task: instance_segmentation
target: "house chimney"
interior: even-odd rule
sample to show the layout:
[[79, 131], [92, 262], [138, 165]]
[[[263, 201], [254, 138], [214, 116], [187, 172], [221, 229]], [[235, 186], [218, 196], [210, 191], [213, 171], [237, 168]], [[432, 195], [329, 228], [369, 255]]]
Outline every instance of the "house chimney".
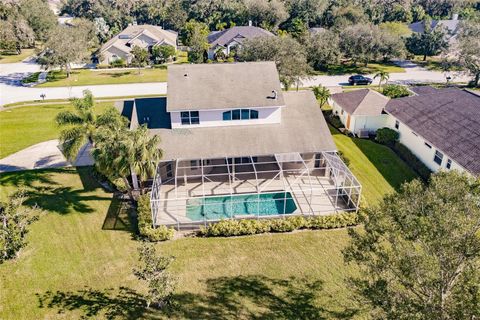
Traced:
[[458, 15], [459, 17], [458, 13], [454, 13], [452, 16], [452, 20], [458, 20]]
[[249, 20], [248, 22], [248, 26], [250, 26], [251, 28], [252, 24], [252, 20]]

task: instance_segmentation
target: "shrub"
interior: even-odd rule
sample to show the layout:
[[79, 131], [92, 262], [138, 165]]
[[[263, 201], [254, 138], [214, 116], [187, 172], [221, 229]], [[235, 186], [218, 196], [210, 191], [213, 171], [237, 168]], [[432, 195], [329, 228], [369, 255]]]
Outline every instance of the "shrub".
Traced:
[[126, 61], [123, 59], [118, 59], [111, 61], [110, 64], [112, 67], [125, 67], [126, 65]]
[[411, 95], [410, 94], [407, 88], [403, 86], [399, 85], [395, 85], [391, 84], [384, 87], [382, 92], [384, 95], [389, 97], [393, 99], [403, 97]]
[[305, 228], [312, 229], [326, 229], [346, 227], [358, 224], [358, 217], [356, 213], [342, 213], [333, 215], [309, 217], [299, 216], [289, 217], [285, 219], [246, 220], [223, 220], [217, 223], [208, 225], [207, 227], [202, 227], [199, 234], [208, 237], [225, 237], [256, 234], [271, 232], [290, 232], [296, 230]]
[[384, 127], [386, 128], [381, 128], [377, 130], [376, 135], [376, 141], [382, 144], [390, 146], [393, 146], [395, 142], [399, 139], [399, 133], [396, 131], [392, 129], [388, 128]]
[[425, 181], [429, 181], [428, 180], [432, 171], [419, 159], [404, 145], [399, 142], [396, 142], [393, 147], [393, 149], [399, 156], [402, 159], [411, 167], [412, 167], [417, 174]]
[[150, 241], [154, 242], [159, 241], [163, 241], [172, 239], [174, 235], [174, 229], [164, 226], [160, 226], [156, 228], [153, 228], [153, 223], [151, 213], [150, 202], [150, 198], [148, 194], [139, 196], [137, 204], [137, 213], [138, 227], [140, 235]]

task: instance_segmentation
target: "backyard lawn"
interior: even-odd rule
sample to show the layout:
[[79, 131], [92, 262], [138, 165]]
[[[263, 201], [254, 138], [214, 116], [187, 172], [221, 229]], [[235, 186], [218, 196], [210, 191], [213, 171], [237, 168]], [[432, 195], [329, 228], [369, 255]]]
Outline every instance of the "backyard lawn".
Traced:
[[[71, 110], [74, 108], [68, 103], [63, 104], [52, 104], [22, 107], [5, 110], [0, 112], [0, 159], [25, 148], [41, 142], [53, 139], [58, 138], [59, 130], [54, 121], [56, 114], [65, 110]], [[96, 103], [98, 112], [101, 112], [109, 106], [113, 106], [113, 102]]]
[[16, 261], [10, 261], [0, 265], [0, 319], [78, 319], [82, 318], [111, 319], [117, 317], [121, 319], [253, 319], [324, 319], [347, 318], [357, 313], [356, 305], [351, 298], [351, 291], [344, 280], [356, 270], [344, 266], [341, 252], [348, 240], [346, 230], [309, 231], [286, 234], [273, 234], [236, 238], [186, 238], [159, 244], [160, 252], [177, 257], [171, 269], [180, 282], [174, 298], [175, 307], [164, 313], [146, 311], [139, 293], [144, 289], [132, 275], [131, 271], [136, 261], [136, 248], [138, 244], [129, 231], [129, 222], [125, 215], [117, 216], [118, 202], [112, 200], [111, 194], [105, 192], [91, 179], [90, 168], [80, 169], [44, 170], [0, 174], [0, 198], [20, 187], [25, 187], [30, 193], [30, 204], [36, 203], [46, 212], [32, 227], [28, 237], [29, 243]]
[[80, 69], [72, 71], [70, 78], [67, 78], [65, 71], [50, 71], [47, 76], [47, 82], [38, 85], [35, 87], [52, 87], [75, 86], [90, 85], [113, 84], [138, 83], [155, 82], [166, 82], [167, 78], [167, 72], [166, 68], [153, 68], [151, 69], [139, 69], [112, 70], [106, 69], [100, 70]]
[[35, 49], [22, 49], [22, 51], [20, 54], [16, 55], [0, 55], [0, 64], [9, 63], [15, 63], [20, 62], [25, 59], [34, 54], [35, 53]]
[[338, 149], [343, 152], [344, 156], [350, 160], [350, 168], [352, 172], [358, 179], [362, 185], [363, 204], [371, 205], [376, 203], [387, 193], [391, 192], [399, 187], [403, 182], [412, 180], [417, 177], [413, 170], [395, 154], [392, 150], [387, 147], [366, 139], [352, 138], [342, 134], [332, 127], [329, 127]]

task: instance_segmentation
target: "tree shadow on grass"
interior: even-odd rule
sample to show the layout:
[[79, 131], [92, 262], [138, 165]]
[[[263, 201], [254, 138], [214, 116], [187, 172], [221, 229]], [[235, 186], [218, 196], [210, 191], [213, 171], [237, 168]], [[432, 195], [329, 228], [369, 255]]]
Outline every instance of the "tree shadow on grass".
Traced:
[[146, 309], [143, 297], [135, 291], [127, 288], [100, 290], [102, 291], [88, 289], [75, 292], [47, 292], [42, 295], [38, 295], [39, 307], [57, 309], [60, 314], [69, 311], [79, 310], [83, 312], [85, 317], [95, 318], [103, 313], [107, 319], [119, 318], [124, 319], [155, 319], [159, 318], [168, 319], [217, 319], [221, 320], [254, 319], [343, 319], [352, 318], [359, 310], [347, 306], [341, 311], [331, 311], [326, 307], [318, 305], [317, 299], [323, 294], [321, 281], [310, 281], [306, 279], [292, 278], [280, 280], [258, 275], [248, 276], [222, 277], [210, 279], [205, 281], [207, 288], [206, 293], [202, 294], [186, 293], [178, 293], [173, 296], [171, 305], [162, 310]]
[[13, 186], [17, 188], [26, 188], [33, 187], [40, 184], [51, 185], [57, 185], [59, 184], [52, 179], [52, 173], [70, 173], [75, 174], [75, 171], [71, 170], [59, 169], [44, 169], [40, 170], [29, 170], [13, 172], [3, 173], [0, 174], [0, 186], [3, 187]]
[[121, 287], [117, 290], [112, 289], [100, 290], [85, 289], [74, 292], [62, 292], [58, 291], [54, 293], [49, 291], [42, 295], [36, 294], [38, 299], [40, 308], [44, 308], [57, 309], [59, 314], [69, 311], [79, 310], [83, 312], [82, 318], [96, 318], [102, 315], [108, 319], [138, 319], [144, 316], [147, 311], [144, 300], [142, 295], [131, 289], [125, 287]]

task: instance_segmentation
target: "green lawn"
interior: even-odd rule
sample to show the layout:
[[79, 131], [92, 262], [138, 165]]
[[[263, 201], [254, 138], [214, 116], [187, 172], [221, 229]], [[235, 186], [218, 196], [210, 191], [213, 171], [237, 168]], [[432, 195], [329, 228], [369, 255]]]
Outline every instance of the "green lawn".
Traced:
[[355, 74], [374, 74], [380, 71], [385, 71], [391, 73], [404, 73], [405, 69], [396, 65], [392, 63], [369, 63], [366, 68], [363, 64], [359, 63], [358, 62], [356, 66], [352, 63], [345, 63], [341, 64], [329, 66], [328, 71], [324, 72], [318, 72], [319, 75], [332, 75]]
[[23, 83], [27, 84], [37, 82], [40, 74], [40, 72], [35, 72], [30, 75], [22, 80], [22, 84]]
[[391, 149], [387, 147], [366, 139], [351, 138], [338, 132], [337, 130], [331, 127], [330, 129], [337, 147], [350, 161], [350, 168], [352, 172], [358, 179], [362, 185], [362, 192], [364, 204], [371, 205], [377, 203], [386, 194], [400, 187], [403, 182], [412, 180], [417, 177], [413, 170], [394, 153]]
[[[74, 109], [70, 103], [58, 104], [32, 106], [15, 108], [0, 112], [0, 159], [37, 143], [53, 139], [58, 138], [59, 130], [54, 121], [56, 114], [61, 111]], [[109, 106], [113, 106], [113, 102], [105, 102], [103, 103], [97, 103], [98, 112], [101, 112]]]
[[81, 69], [72, 71], [71, 77], [67, 79], [65, 71], [50, 71], [47, 76], [47, 82], [40, 84], [35, 87], [49, 87], [72, 86], [92, 85], [111, 84], [139, 83], [154, 82], [166, 82], [167, 78], [167, 72], [166, 68], [153, 68], [151, 69], [142, 69], [108, 70], [110, 69], [98, 70]]
[[9, 63], [15, 63], [20, 62], [23, 60], [27, 58], [35, 53], [35, 49], [22, 49], [21, 53], [17, 55], [0, 55], [0, 64]]
[[0, 175], [0, 198], [4, 199], [6, 194], [24, 185], [30, 192], [30, 204], [36, 203], [47, 212], [32, 227], [28, 237], [29, 243], [17, 260], [7, 262], [0, 266], [0, 319], [78, 319], [82, 318], [105, 319], [138, 319], [250, 319], [254, 318], [273, 319], [340, 319], [349, 317], [357, 312], [345, 279], [356, 271], [344, 266], [341, 252], [348, 240], [345, 230], [309, 231], [286, 234], [273, 234], [236, 238], [186, 238], [159, 244], [162, 253], [176, 257], [172, 270], [180, 282], [174, 298], [176, 307], [165, 313], [146, 311], [139, 293], [144, 289], [130, 273], [135, 262], [137, 242], [128, 230], [129, 222], [125, 215], [117, 216], [119, 203], [111, 200], [111, 194], [105, 192], [91, 179], [90, 168], [30, 171]]

